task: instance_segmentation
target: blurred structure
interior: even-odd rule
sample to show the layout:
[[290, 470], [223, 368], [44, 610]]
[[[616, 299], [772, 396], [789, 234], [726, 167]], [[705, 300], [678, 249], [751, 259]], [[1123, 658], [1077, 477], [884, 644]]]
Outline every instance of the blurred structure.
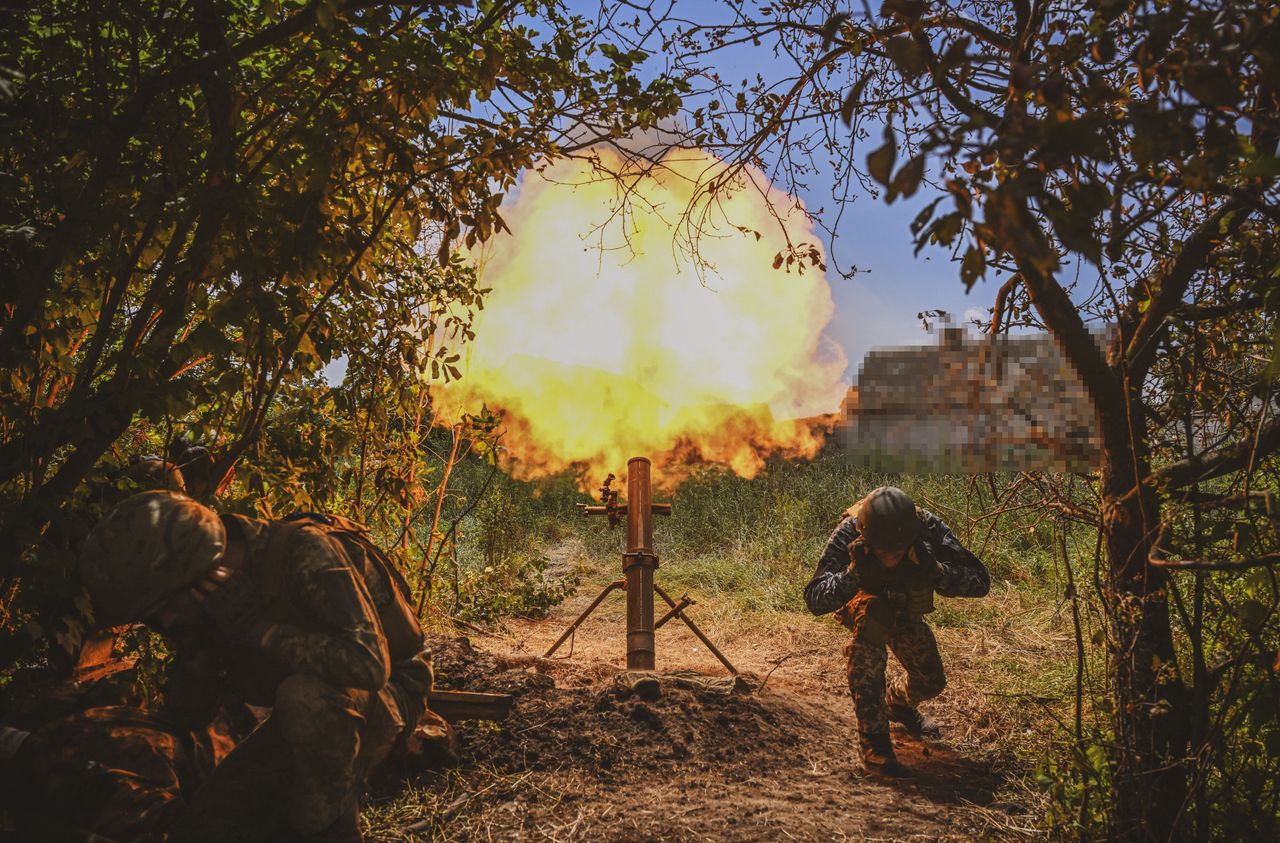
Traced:
[[974, 473], [992, 471], [1040, 470], [1086, 472], [1095, 467], [1100, 448], [1092, 406], [1078, 376], [1049, 334], [971, 338], [962, 327], [942, 330], [938, 345], [874, 349], [862, 360], [857, 386], [850, 390], [836, 435], [851, 461], [877, 470], [925, 473]]

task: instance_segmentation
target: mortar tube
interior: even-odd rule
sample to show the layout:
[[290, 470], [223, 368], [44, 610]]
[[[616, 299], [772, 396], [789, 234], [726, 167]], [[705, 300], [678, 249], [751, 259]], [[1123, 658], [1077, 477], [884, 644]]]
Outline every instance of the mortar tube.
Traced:
[[654, 627], [654, 593], [653, 572], [657, 565], [657, 559], [653, 552], [652, 495], [650, 476], [650, 460], [637, 456], [628, 461], [627, 532], [627, 552], [622, 557], [627, 597], [627, 665], [629, 670], [653, 670], [656, 665]]

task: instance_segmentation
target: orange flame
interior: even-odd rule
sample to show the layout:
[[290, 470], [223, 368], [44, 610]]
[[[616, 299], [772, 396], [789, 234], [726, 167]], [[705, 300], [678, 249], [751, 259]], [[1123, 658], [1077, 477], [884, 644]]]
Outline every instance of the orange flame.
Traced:
[[[770, 453], [809, 458], [821, 447], [826, 429], [812, 417], [837, 410], [845, 392], [843, 351], [822, 334], [834, 309], [817, 238], [795, 199], [773, 188], [759, 171], [747, 171], [733, 191], [716, 196], [714, 220], [704, 221], [695, 264], [676, 247], [674, 237], [699, 181], [725, 172], [725, 165], [709, 153], [684, 151], [669, 156], [649, 174], [640, 176], [607, 149], [596, 162], [625, 176], [621, 184], [582, 160], [564, 160], [527, 179], [502, 212], [514, 234], [494, 239], [479, 258], [482, 285], [492, 289], [464, 358], [463, 378], [444, 389], [444, 403], [474, 411], [482, 403], [506, 413], [505, 443], [515, 475], [528, 478], [584, 466], [594, 482], [607, 471], [621, 475], [629, 456], [650, 456], [659, 477], [671, 483], [699, 461], [723, 464], [744, 477], [755, 476]], [[774, 269], [775, 255], [794, 254], [793, 245], [806, 257]], [[789, 245], [778, 221], [793, 235]]]

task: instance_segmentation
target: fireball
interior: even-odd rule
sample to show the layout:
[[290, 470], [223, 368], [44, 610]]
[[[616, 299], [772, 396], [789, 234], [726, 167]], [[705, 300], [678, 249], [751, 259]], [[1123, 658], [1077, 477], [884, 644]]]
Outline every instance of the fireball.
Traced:
[[[505, 415], [504, 446], [512, 473], [527, 478], [576, 468], [596, 480], [606, 472], [621, 474], [629, 456], [650, 456], [658, 479], [675, 480], [693, 465], [715, 462], [747, 478], [756, 475], [770, 454], [809, 458], [822, 446], [829, 425], [814, 418], [837, 410], [845, 393], [845, 353], [823, 334], [834, 308], [819, 239], [796, 198], [774, 188], [760, 171], [747, 170], [707, 202], [697, 186], [726, 173], [725, 164], [704, 151], [676, 151], [643, 174], [609, 150], [599, 150], [597, 160], [564, 159], [527, 178], [502, 212], [513, 234], [493, 239], [474, 259], [489, 294], [463, 358], [462, 378], [443, 387], [436, 406], [443, 416], [484, 405]], [[698, 239], [681, 243], [680, 236], [691, 230], [688, 211], [697, 213]], [[601, 177], [600, 167], [622, 174], [620, 179]]]

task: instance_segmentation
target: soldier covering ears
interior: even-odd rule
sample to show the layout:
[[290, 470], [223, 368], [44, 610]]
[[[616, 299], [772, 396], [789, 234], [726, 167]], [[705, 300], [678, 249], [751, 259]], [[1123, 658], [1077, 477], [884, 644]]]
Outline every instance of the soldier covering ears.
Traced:
[[[815, 575], [805, 589], [806, 604], [815, 615], [833, 612], [854, 635], [846, 649], [848, 681], [858, 720], [859, 742], [864, 762], [870, 771], [898, 777], [907, 773], [896, 759], [889, 733], [890, 720], [904, 725], [914, 736], [937, 737], [937, 727], [917, 710], [918, 704], [941, 693], [945, 686], [945, 674], [935, 638], [923, 615], [933, 611], [934, 592], [949, 597], [984, 597], [989, 591], [989, 574], [979, 559], [962, 545], [942, 519], [916, 506], [908, 494], [895, 486], [878, 487], [848, 510], [823, 551]], [[887, 649], [892, 649], [907, 674], [886, 686]]]

